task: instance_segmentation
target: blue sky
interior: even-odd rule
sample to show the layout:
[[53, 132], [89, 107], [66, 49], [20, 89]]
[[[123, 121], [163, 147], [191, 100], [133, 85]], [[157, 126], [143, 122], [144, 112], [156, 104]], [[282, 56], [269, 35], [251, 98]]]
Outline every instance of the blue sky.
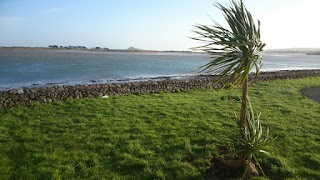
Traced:
[[[163, 0], [159, 1], [143, 0], [51, 0], [0, 0], [0, 46], [20, 46], [45, 47], [52, 44], [67, 46], [72, 45], [83, 45], [89, 47], [99, 46], [114, 49], [125, 49], [131, 46], [143, 49], [156, 50], [186, 50], [199, 45], [187, 37], [197, 36], [191, 32], [194, 24], [212, 24], [209, 16], [225, 26], [224, 20], [220, 13], [212, 4], [218, 2], [225, 4], [229, 2], [228, 0]], [[320, 39], [318, 22], [320, 1], [318, 0], [243, 0], [255, 19], [259, 19], [262, 24], [262, 38], [267, 44], [267, 48], [316, 47], [320, 47]]]

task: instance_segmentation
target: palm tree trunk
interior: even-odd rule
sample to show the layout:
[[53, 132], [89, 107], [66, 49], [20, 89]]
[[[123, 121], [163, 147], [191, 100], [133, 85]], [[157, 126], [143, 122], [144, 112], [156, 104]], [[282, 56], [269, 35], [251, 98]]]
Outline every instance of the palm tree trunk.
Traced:
[[243, 84], [242, 89], [242, 102], [240, 116], [240, 120], [239, 124], [240, 128], [240, 134], [242, 139], [243, 139], [245, 135], [245, 131], [246, 115], [247, 98], [248, 90], [248, 76], [247, 76]]

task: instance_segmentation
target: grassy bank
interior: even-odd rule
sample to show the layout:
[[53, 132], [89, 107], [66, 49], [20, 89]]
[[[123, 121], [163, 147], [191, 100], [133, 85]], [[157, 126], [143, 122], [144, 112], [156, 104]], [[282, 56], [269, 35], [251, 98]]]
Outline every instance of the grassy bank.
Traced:
[[[36, 105], [29, 108], [21, 107], [13, 108], [8, 110], [0, 109], [0, 179], [74, 179], [78, 178], [107, 179], [115, 178], [132, 179], [154, 179], [158, 178], [177, 179], [199, 179], [210, 176], [206, 171], [210, 164], [210, 159], [218, 155], [217, 146], [227, 144], [230, 136], [237, 133], [237, 126], [234, 116], [234, 112], [238, 113], [240, 102], [240, 92], [237, 88], [233, 90], [202, 90], [173, 93], [163, 93], [147, 95], [135, 95], [112, 97], [105, 99], [89, 99], [73, 100], [59, 103]], [[273, 156], [261, 158], [263, 165], [271, 178], [297, 178], [316, 179], [320, 178], [320, 105], [302, 96], [298, 91], [304, 87], [313, 86], [320, 86], [320, 77], [291, 80], [264, 82], [255, 84], [250, 88], [251, 101], [257, 112], [261, 111], [263, 123], [269, 126], [278, 138], [268, 150]]]

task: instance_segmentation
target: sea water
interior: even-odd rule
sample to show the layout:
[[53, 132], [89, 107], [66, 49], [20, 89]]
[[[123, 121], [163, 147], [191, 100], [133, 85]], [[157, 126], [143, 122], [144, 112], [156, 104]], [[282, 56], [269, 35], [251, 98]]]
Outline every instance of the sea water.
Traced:
[[[0, 90], [23, 87], [36, 86], [75, 84], [104, 83], [122, 81], [130, 81], [143, 80], [164, 77], [178, 77], [192, 75], [199, 73], [198, 67], [204, 65], [210, 61], [210, 57], [203, 53], [177, 52], [113, 52], [70, 50], [8, 50], [0, 50]], [[264, 64], [262, 70], [265, 71], [305, 69], [320, 69], [320, 56], [299, 54], [266, 54], [262, 54]]]

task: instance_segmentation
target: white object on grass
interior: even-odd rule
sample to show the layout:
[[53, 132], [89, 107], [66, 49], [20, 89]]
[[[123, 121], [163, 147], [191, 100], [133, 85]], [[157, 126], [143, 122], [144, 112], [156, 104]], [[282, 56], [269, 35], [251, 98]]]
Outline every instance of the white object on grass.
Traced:
[[102, 95], [102, 99], [106, 99], [110, 97], [108, 95], [104, 95], [103, 97]]

